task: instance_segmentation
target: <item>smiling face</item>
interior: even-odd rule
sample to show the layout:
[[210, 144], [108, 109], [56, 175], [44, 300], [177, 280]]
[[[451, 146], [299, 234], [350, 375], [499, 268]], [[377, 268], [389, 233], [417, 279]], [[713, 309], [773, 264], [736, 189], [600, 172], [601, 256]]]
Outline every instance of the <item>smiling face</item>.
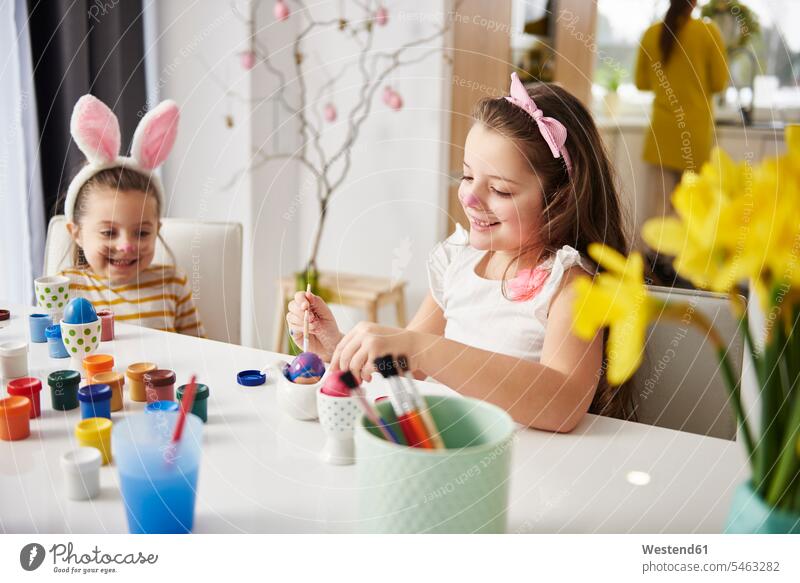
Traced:
[[108, 278], [113, 285], [130, 282], [153, 261], [159, 226], [158, 204], [155, 196], [136, 190], [121, 191], [107, 186], [95, 185], [85, 194], [80, 202], [83, 209], [79, 224], [69, 223], [67, 227], [75, 243], [81, 248], [90, 267], [96, 274]]
[[465, 142], [464, 173], [459, 190], [459, 199], [470, 222], [470, 243], [475, 249], [492, 251], [510, 255], [518, 254], [522, 248], [536, 243], [536, 234], [541, 224], [542, 199], [540, 182], [527, 160], [514, 141], [480, 123], [475, 123], [469, 133]]

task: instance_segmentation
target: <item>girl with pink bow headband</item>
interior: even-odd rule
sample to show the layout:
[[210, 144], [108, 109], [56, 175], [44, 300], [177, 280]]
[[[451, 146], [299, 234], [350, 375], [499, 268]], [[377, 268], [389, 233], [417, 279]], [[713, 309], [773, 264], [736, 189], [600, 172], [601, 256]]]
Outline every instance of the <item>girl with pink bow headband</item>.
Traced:
[[586, 342], [572, 335], [572, 299], [568, 284], [579, 274], [596, 271], [586, 252], [589, 243], [601, 241], [623, 253], [627, 248], [621, 209], [608, 158], [591, 115], [577, 98], [556, 85], [536, 84], [527, 89], [513, 73], [509, 96], [478, 102], [464, 148], [463, 173], [458, 193], [464, 216], [458, 217], [454, 233], [430, 252], [427, 263], [430, 290], [410, 324], [402, 330], [364, 321], [343, 335], [323, 299], [300, 291], [290, 304], [287, 320], [296, 342], [303, 343], [303, 316], [310, 313], [309, 349], [362, 379], [372, 378], [374, 358], [386, 354], [405, 355], [418, 378], [430, 377], [466, 395], [481, 398], [505, 408], [519, 424], [560, 433], [575, 428], [587, 411], [621, 417], [632, 415], [627, 389], [611, 388], [603, 381], [603, 335]]
[[[159, 233], [166, 200], [162, 184], [155, 171], [168, 157], [176, 140], [179, 115], [178, 106], [171, 100], [160, 103], [143, 116], [134, 133], [130, 155], [122, 155], [119, 123], [115, 115], [103, 102], [89, 94], [79, 99], [73, 110], [70, 127], [72, 136], [86, 160], [69, 185], [64, 201], [66, 227], [73, 242], [72, 265], [60, 273], [69, 279], [72, 295], [88, 298], [98, 309], [112, 309], [117, 320], [163, 330], [200, 336], [204, 334], [187, 276], [174, 265], [174, 257]], [[172, 260], [169, 265], [153, 264], [158, 240]]]

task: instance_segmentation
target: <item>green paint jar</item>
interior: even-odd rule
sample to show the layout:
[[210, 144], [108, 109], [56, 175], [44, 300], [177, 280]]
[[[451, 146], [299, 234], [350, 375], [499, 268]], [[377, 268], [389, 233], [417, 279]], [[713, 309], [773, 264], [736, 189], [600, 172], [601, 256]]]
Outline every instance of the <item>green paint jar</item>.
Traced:
[[77, 392], [81, 378], [79, 372], [72, 370], [60, 370], [49, 374], [47, 378], [47, 382], [50, 387], [52, 406], [54, 410], [71, 410], [77, 408], [79, 404], [77, 396]]
[[[207, 404], [210, 391], [207, 385], [198, 383], [196, 386], [196, 394], [191, 412], [200, 418], [205, 424], [207, 421]], [[178, 401], [181, 401], [184, 393], [188, 386], [189, 385], [181, 385], [177, 390], [177, 397]]]

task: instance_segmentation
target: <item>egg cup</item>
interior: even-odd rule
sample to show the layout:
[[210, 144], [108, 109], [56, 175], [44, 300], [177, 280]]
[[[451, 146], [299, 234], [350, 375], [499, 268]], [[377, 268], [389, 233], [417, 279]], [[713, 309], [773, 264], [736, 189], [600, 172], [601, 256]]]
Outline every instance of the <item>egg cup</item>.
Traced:
[[289, 362], [280, 361], [272, 366], [274, 376], [277, 380], [277, 399], [279, 407], [290, 416], [299, 420], [314, 420], [318, 419], [317, 406], [317, 392], [322, 386], [327, 375], [327, 369], [321, 378], [313, 384], [303, 384], [290, 381], [288, 375]]
[[79, 371], [83, 370], [83, 359], [87, 356], [97, 351], [99, 347], [101, 335], [101, 322], [99, 318], [95, 320], [87, 323], [71, 324], [61, 321], [62, 340], [65, 348], [71, 358], [73, 364], [72, 368]]

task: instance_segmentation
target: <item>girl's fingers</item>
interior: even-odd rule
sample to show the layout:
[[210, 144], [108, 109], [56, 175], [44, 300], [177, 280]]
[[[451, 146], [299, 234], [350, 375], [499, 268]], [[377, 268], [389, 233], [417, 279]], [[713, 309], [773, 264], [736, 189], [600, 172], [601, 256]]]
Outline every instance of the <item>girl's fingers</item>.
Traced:
[[354, 374], [360, 371], [358, 370], [353, 370], [350, 365], [351, 361], [360, 347], [361, 344], [359, 340], [348, 334], [342, 341], [339, 346], [339, 354], [338, 365], [341, 370], [351, 370]]
[[359, 346], [349, 363], [349, 368], [352, 373], [357, 376], [362, 377], [368, 363], [369, 357], [370, 356], [367, 350], [364, 346]]

